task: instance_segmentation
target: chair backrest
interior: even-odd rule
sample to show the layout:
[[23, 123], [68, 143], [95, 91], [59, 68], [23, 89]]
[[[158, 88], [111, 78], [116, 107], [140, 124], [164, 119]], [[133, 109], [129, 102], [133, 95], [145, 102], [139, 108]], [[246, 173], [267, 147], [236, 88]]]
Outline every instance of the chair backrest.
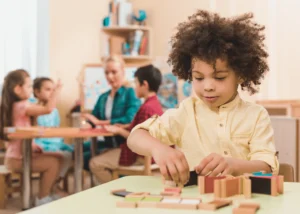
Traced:
[[276, 149], [278, 153], [279, 164], [280, 163], [285, 163], [291, 165], [295, 171], [294, 176], [295, 176], [293, 180], [298, 181], [298, 172], [297, 168], [298, 162], [298, 155], [297, 153], [298, 149], [297, 149], [299, 141], [298, 135], [299, 131], [299, 119], [295, 118], [287, 117], [282, 117], [270, 116], [271, 120], [272, 126], [274, 130], [274, 137]]
[[279, 175], [283, 175], [284, 177], [284, 181], [287, 182], [294, 182], [294, 169], [292, 165], [284, 163], [280, 163], [279, 170]]

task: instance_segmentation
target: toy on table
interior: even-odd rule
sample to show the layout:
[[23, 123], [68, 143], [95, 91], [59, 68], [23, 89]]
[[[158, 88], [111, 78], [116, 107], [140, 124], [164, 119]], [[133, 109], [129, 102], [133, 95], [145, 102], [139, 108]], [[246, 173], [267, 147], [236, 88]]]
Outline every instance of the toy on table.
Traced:
[[198, 209], [211, 210], [215, 210], [223, 207], [228, 206], [232, 204], [232, 200], [225, 200], [217, 199], [219, 200], [214, 200], [210, 202], [206, 203], [200, 203], [198, 207], [200, 208]]
[[[120, 207], [134, 208], [145, 207], [175, 209], [193, 209], [215, 210], [232, 204], [233, 198], [229, 199], [227, 198], [229, 197], [243, 194], [247, 198], [251, 198], [251, 193], [267, 194], [272, 196], [276, 196], [283, 193], [283, 176], [279, 175], [274, 175], [270, 173], [261, 172], [257, 172], [236, 177], [232, 176], [219, 176], [215, 177], [203, 176], [198, 176], [195, 172], [191, 172], [190, 180], [187, 184], [192, 185], [197, 183], [200, 194], [213, 193], [215, 199], [209, 202], [204, 202], [198, 197], [194, 197], [190, 198], [181, 196], [183, 185], [177, 185], [175, 182], [163, 179], [164, 189], [159, 195], [153, 195], [144, 192], [138, 193], [130, 193], [125, 196], [125, 201], [117, 201], [117, 206]], [[244, 202], [239, 205], [239, 207], [233, 208], [233, 214], [255, 214], [260, 207], [259, 203], [252, 203]]]
[[243, 194], [246, 198], [251, 198], [251, 181], [243, 176], [238, 176], [240, 177], [227, 177], [223, 179], [218, 180], [214, 180], [214, 194], [215, 198], [225, 198], [230, 197], [235, 195], [239, 195]]
[[251, 180], [251, 192], [254, 193], [266, 194], [274, 196], [276, 196], [280, 194], [283, 194], [283, 186], [284, 180], [283, 176], [276, 176], [272, 175], [274, 176], [251, 176], [250, 175], [249, 180]]
[[244, 203], [246, 202], [242, 203], [237, 207], [233, 209], [233, 214], [255, 214], [256, 212], [260, 207], [261, 206], [257, 203]]
[[201, 198], [197, 197], [176, 197], [172, 196], [172, 197], [152, 195], [136, 195], [128, 194], [123, 201], [117, 201], [116, 203], [117, 207], [122, 208], [155, 208], [178, 209], [186, 209], [195, 210], [199, 209], [210, 210], [215, 210], [229, 205], [233, 202], [230, 200], [221, 200], [223, 199], [216, 200], [206, 203], [202, 203]]
[[181, 193], [181, 188], [179, 187], [168, 187], [164, 189], [165, 190], [160, 193], [162, 196], [179, 196]]

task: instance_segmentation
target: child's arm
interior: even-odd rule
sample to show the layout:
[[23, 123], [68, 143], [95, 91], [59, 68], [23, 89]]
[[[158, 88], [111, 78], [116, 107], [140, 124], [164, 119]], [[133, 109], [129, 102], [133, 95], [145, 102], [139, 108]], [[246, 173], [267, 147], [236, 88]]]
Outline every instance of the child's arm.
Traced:
[[147, 120], [143, 123], [135, 127], [129, 136], [127, 140], [127, 145], [132, 151], [141, 155], [148, 156], [152, 156], [157, 164], [159, 165], [161, 173], [167, 180], [171, 179], [177, 183], [185, 184], [189, 179], [189, 167], [186, 159], [184, 155], [181, 151], [171, 148], [170, 145], [176, 145], [181, 146], [181, 136], [185, 125], [185, 114], [181, 114], [185, 111], [183, 107], [178, 109], [171, 109], [167, 111], [160, 117], [154, 116]]
[[141, 155], [148, 156], [152, 156], [155, 161], [155, 163], [159, 165], [162, 176], [167, 180], [172, 180], [178, 184], [186, 184], [189, 179], [189, 167], [186, 158], [182, 152], [162, 143], [158, 140], [150, 135], [149, 132], [143, 129], [137, 129], [131, 133], [127, 141], [129, 147], [132, 151]]
[[200, 164], [196, 167], [195, 166], [195, 170], [198, 174], [203, 175], [217, 176], [220, 175], [227, 175], [229, 174], [237, 176], [245, 173], [249, 173], [259, 171], [272, 172], [271, 168], [266, 162], [258, 160], [253, 160], [251, 161], [232, 158], [226, 158], [221, 156], [221, 155], [214, 153], [212, 153], [202, 160]]
[[26, 114], [29, 116], [37, 116], [45, 114], [48, 114], [52, 112], [52, 111], [56, 106], [57, 97], [59, 94], [62, 86], [60, 82], [58, 82], [56, 87], [52, 94], [51, 95], [49, 99], [49, 100], [45, 106], [37, 105], [38, 104], [29, 105], [26, 109]]

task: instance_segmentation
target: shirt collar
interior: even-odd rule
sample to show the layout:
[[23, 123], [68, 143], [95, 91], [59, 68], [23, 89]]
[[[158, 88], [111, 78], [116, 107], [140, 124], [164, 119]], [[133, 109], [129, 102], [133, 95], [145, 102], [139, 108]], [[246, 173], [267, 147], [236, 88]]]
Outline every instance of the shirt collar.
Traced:
[[157, 95], [153, 95], [155, 96], [152, 96], [146, 99], [144, 103], [145, 103], [157, 100], [157, 98], [158, 100]]
[[[124, 92], [125, 88], [126, 87], [122, 86], [116, 91], [116, 94], [122, 94]], [[111, 92], [111, 88], [107, 93], [108, 96]]]
[[225, 104], [220, 106], [219, 109], [231, 109], [235, 107], [241, 100], [239, 95], [237, 92], [237, 94], [233, 100]]

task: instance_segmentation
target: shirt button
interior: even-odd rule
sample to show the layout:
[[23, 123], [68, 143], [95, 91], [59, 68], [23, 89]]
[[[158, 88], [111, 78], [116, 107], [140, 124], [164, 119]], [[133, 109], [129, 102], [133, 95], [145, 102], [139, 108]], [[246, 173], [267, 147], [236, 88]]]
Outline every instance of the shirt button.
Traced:
[[226, 151], [224, 151], [224, 154], [227, 155], [229, 153]]
[[221, 123], [218, 125], [221, 127], [223, 127], [223, 124]]

